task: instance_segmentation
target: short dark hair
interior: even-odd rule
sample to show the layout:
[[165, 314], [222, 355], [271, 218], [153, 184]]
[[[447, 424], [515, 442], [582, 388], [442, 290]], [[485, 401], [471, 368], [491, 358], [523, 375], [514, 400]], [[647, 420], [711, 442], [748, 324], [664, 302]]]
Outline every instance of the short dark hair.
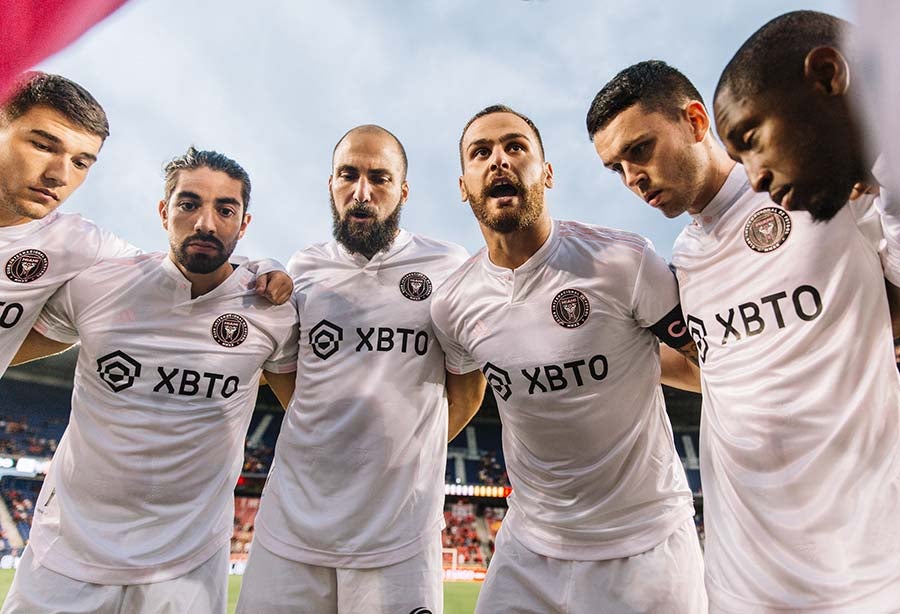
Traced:
[[176, 187], [179, 172], [183, 170], [194, 170], [200, 168], [208, 168], [212, 170], [223, 172], [233, 179], [239, 180], [242, 184], [241, 195], [243, 203], [243, 212], [246, 213], [249, 206], [250, 199], [251, 185], [249, 174], [240, 164], [223, 154], [209, 150], [198, 150], [194, 146], [190, 146], [185, 154], [172, 159], [164, 166], [165, 178], [165, 201], [169, 200]]
[[408, 158], [404, 147], [396, 135], [381, 126], [373, 124], [365, 124], [352, 128], [344, 133], [335, 145], [332, 154], [332, 165], [333, 167], [335, 155], [339, 146], [351, 133], [358, 132], [380, 132], [390, 137], [395, 143], [401, 155], [402, 167], [402, 180], [406, 180], [408, 169]]
[[35, 71], [28, 71], [19, 76], [8, 99], [0, 105], [0, 120], [8, 123], [20, 117], [36, 106], [46, 106], [53, 109], [84, 130], [105, 140], [109, 135], [109, 125], [105, 111], [99, 103], [85, 88], [62, 76]]
[[539, 130], [531, 119], [523, 114], [503, 104], [493, 104], [479, 111], [469, 119], [462, 131], [459, 141], [459, 151], [461, 167], [464, 168], [464, 161], [462, 145], [465, 134], [471, 125], [478, 119], [487, 115], [498, 113], [510, 113], [522, 119], [532, 130], [536, 136], [539, 147], [542, 161], [545, 157], [542, 139]]
[[638, 103], [648, 112], [658, 112], [672, 119], [677, 119], [685, 103], [694, 100], [704, 103], [702, 97], [691, 81], [677, 69], [660, 60], [647, 60], [632, 65], [621, 71], [598, 92], [591, 103], [586, 120], [588, 134], [591, 139], [620, 113]]
[[826, 13], [808, 10], [802, 10], [786, 13], [769, 21], [748, 38], [738, 50], [723, 70], [715, 91], [715, 99], [726, 89], [739, 98], [745, 98], [773, 88], [779, 90], [790, 84], [799, 82], [803, 77], [805, 58], [812, 49], [822, 46], [841, 48], [844, 36], [850, 26], [848, 22]]

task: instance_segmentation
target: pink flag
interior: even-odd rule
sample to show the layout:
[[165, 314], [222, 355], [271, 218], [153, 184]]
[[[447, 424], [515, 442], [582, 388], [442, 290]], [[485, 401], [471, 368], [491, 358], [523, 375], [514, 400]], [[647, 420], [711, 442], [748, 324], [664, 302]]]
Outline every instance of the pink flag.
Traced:
[[2, 99], [19, 74], [70, 44], [91, 27], [122, 5], [127, 0], [0, 0], [0, 99]]

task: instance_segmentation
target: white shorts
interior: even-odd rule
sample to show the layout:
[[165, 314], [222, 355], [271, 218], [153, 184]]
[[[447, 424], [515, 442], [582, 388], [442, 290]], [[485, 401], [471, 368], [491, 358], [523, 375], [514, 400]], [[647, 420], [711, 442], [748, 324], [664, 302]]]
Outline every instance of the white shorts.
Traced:
[[55, 614], [61, 612], [76, 614], [226, 614], [229, 558], [229, 546], [226, 545], [206, 562], [186, 574], [170, 580], [154, 583], [121, 586], [85, 583], [51, 571], [35, 561], [30, 546], [24, 551], [2, 610], [2, 614]]
[[706, 614], [707, 600], [703, 578], [703, 560], [693, 520], [689, 519], [663, 542], [647, 552], [626, 558], [597, 561], [568, 561], [541, 556], [527, 549], [501, 526], [496, 543], [496, 550], [476, 606], [476, 614], [624, 614], [629, 613]]
[[307, 564], [282, 558], [270, 552], [257, 542], [253, 544], [243, 579], [236, 614], [406, 614], [443, 614], [441, 542], [439, 533], [435, 533], [427, 548], [410, 559], [388, 566], [364, 569], [333, 568]]

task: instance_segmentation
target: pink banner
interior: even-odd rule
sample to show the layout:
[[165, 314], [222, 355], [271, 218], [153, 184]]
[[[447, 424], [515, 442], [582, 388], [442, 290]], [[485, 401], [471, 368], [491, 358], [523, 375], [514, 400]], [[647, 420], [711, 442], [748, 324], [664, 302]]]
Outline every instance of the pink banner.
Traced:
[[73, 42], [86, 31], [122, 5], [127, 0], [1, 0], [0, 5], [0, 100], [4, 97], [18, 75]]

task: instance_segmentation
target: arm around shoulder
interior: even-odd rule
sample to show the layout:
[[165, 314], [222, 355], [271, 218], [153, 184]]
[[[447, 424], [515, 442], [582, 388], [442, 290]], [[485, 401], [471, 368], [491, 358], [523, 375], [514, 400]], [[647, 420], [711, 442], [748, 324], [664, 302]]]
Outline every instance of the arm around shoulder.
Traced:
[[475, 370], [461, 375], [446, 372], [446, 387], [448, 402], [448, 442], [453, 440], [465, 427], [479, 409], [483, 399], [486, 385], [486, 381], [481, 371]]
[[50, 339], [33, 329], [32, 329], [25, 339], [11, 362], [12, 365], [17, 365], [60, 353], [70, 348], [73, 344], [60, 342]]
[[263, 374], [266, 383], [278, 399], [284, 410], [288, 408], [295, 389], [296, 371], [285, 373], [277, 373], [269, 371], [264, 371]]

